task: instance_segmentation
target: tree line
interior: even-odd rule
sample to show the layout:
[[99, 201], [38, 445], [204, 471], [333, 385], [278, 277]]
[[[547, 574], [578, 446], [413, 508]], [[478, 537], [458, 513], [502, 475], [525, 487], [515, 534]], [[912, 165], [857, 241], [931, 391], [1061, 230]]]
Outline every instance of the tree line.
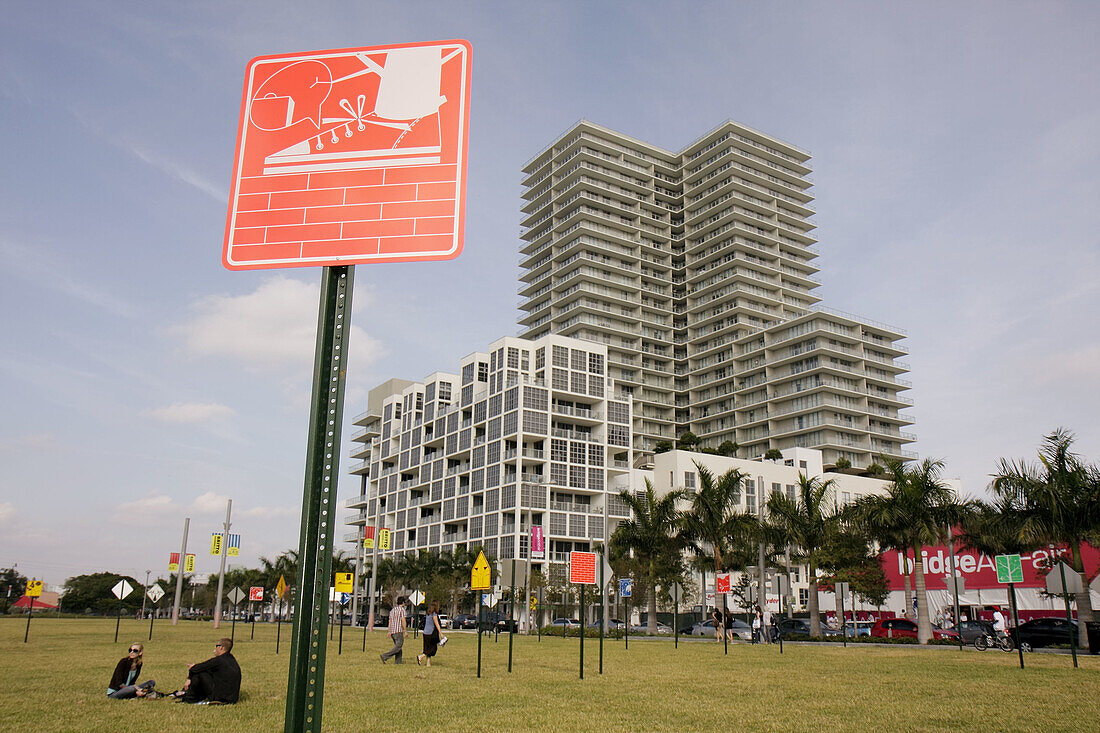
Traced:
[[886, 493], [864, 497], [843, 508], [835, 499], [834, 481], [800, 474], [794, 498], [775, 491], [767, 500], [764, 518], [740, 510], [741, 493], [748, 475], [736, 468], [717, 476], [698, 463], [699, 489], [678, 489], [659, 497], [647, 480], [644, 492], [619, 494], [632, 510], [632, 518], [618, 527], [610, 543], [612, 561], [648, 588], [650, 631], [656, 631], [657, 588], [689, 580], [690, 571], [704, 567], [713, 572], [749, 570], [758, 564], [760, 545], [764, 545], [765, 565], [789, 573], [792, 563], [807, 566], [810, 586], [807, 604], [812, 636], [822, 634], [817, 592], [843, 580], [866, 602], [878, 606], [886, 596], [886, 582], [879, 557], [887, 549], [915, 559], [905, 577], [906, 600], [915, 591], [919, 642], [925, 643], [933, 637], [921, 553], [923, 547], [946, 543], [952, 534], [960, 547], [994, 555], [1027, 552], [1050, 545], [1066, 546], [1070, 566], [1079, 574], [1086, 592], [1077, 596], [1080, 637], [1086, 643], [1085, 621], [1093, 620], [1082, 550], [1086, 543], [1100, 544], [1100, 470], [1070, 450], [1075, 436], [1061, 427], [1043, 438], [1036, 461], [1001, 459], [992, 480], [990, 499], [964, 500], [942, 479], [943, 461], [928, 459], [912, 464], [882, 456]]

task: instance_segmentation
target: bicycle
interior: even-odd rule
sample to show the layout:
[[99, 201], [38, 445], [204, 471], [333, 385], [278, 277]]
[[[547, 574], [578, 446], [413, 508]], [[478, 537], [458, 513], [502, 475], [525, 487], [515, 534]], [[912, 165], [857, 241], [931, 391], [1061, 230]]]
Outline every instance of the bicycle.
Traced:
[[973, 643], [974, 647], [981, 652], [992, 646], [996, 646], [1005, 652], [1011, 652], [1015, 648], [1012, 639], [1004, 632], [996, 632], [992, 635], [983, 632], [976, 637]]

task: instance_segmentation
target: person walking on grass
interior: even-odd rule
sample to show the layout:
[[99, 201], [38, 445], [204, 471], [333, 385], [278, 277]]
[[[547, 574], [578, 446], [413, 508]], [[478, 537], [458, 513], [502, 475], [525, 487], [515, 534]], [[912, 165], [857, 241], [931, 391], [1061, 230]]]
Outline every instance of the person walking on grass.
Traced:
[[431, 601], [424, 624], [423, 645], [423, 653], [417, 656], [418, 665], [425, 663], [430, 667], [432, 658], [437, 652], [440, 642], [441, 634], [438, 613], [439, 605], [438, 601]]
[[398, 596], [396, 604], [390, 609], [388, 617], [388, 633], [393, 642], [394, 646], [387, 652], [380, 654], [381, 661], [384, 665], [388, 659], [395, 658], [395, 664], [402, 664], [402, 648], [407, 630], [405, 605], [406, 597]]

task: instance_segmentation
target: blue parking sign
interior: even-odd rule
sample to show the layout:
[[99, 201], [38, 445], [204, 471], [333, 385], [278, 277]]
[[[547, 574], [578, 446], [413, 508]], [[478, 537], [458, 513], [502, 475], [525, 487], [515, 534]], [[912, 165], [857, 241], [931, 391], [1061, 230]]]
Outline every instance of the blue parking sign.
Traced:
[[619, 593], [620, 597], [627, 598], [632, 596], [632, 579], [628, 578], [623, 578], [619, 580]]

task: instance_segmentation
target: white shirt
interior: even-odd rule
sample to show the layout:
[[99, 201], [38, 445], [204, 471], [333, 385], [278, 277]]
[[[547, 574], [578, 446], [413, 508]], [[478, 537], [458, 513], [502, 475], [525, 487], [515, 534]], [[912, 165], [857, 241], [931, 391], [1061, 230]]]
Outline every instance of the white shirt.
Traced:
[[993, 616], [994, 620], [994, 629], [999, 632], [1002, 632], [1006, 630], [1006, 623], [1005, 618], [1001, 611], [995, 611]]

